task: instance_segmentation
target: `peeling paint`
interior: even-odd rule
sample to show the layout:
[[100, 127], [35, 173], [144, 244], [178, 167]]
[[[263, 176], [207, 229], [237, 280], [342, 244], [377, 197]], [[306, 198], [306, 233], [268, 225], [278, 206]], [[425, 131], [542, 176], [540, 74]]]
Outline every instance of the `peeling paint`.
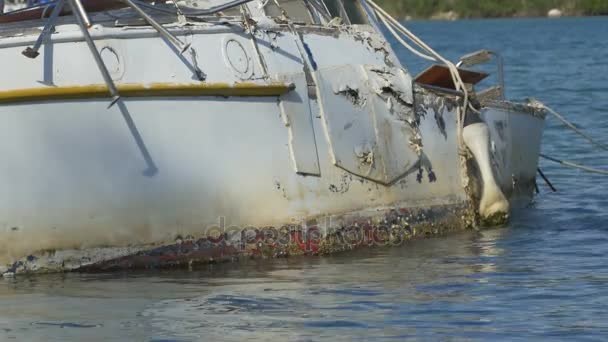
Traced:
[[371, 31], [361, 31], [359, 27], [353, 26], [347, 26], [343, 29], [356, 40], [359, 41], [364, 42], [370, 50], [376, 53], [381, 53], [383, 56], [385, 64], [389, 67], [393, 67], [397, 65], [394, 60], [387, 42], [382, 36], [375, 32]]
[[390, 113], [394, 116], [396, 120], [405, 122], [411, 127], [415, 129], [419, 126], [420, 120], [413, 108], [413, 98], [410, 92], [411, 88], [404, 88], [404, 86], [397, 83], [400, 83], [394, 72], [387, 68], [373, 68], [370, 70], [376, 77], [374, 80], [374, 90], [377, 96], [385, 101]]
[[424, 115], [431, 111], [435, 113], [439, 116], [443, 118], [444, 113], [454, 111], [454, 109], [458, 107], [458, 103], [456, 99], [450, 96], [446, 95], [436, 95], [431, 91], [418, 87], [417, 87], [415, 91], [415, 102], [416, 112], [420, 115]]
[[374, 152], [373, 148], [370, 144], [366, 144], [361, 146], [357, 146], [355, 149], [355, 153], [356, 155], [359, 159], [361, 164], [373, 167], [374, 163]]
[[345, 97], [352, 103], [356, 106], [358, 106], [362, 107], [366, 105], [367, 100], [363, 97], [361, 96], [359, 91], [357, 87], [352, 87], [349, 85], [344, 85], [340, 87], [340, 88], [336, 93], [336, 94], [341, 95]]
[[413, 111], [411, 109], [412, 105], [406, 102], [403, 98], [403, 93], [396, 91], [392, 86], [384, 86], [378, 94], [381, 97], [387, 102], [387, 105], [391, 113], [395, 115], [398, 120], [405, 121], [409, 123], [413, 127], [419, 125], [419, 120], [416, 120], [415, 115], [412, 115]]
[[289, 199], [289, 196], [287, 195], [287, 191], [284, 186], [279, 182], [281, 181], [275, 180], [275, 183], [274, 183], [276, 190], [280, 192], [283, 198], [288, 199]]
[[[31, 272], [82, 271], [102, 271], [120, 269], [186, 267], [249, 258], [276, 258], [297, 255], [325, 255], [358, 248], [400, 244], [411, 239], [442, 234], [449, 231], [470, 228], [480, 223], [475, 208], [480, 185], [474, 169], [465, 175], [458, 174], [459, 160], [472, 163], [465, 154], [459, 158], [455, 140], [453, 111], [458, 104], [458, 97], [421, 89], [413, 85], [411, 76], [399, 64], [383, 36], [369, 27], [350, 26], [328, 27], [295, 25], [283, 18], [250, 22], [268, 63], [268, 77], [301, 77], [291, 97], [279, 101], [284, 127], [277, 123], [276, 103], [227, 103], [230, 99], [210, 99], [204, 106], [211, 112], [223, 112], [228, 105], [231, 113], [271, 113], [258, 116], [239, 116], [243, 127], [268, 134], [253, 137], [257, 148], [242, 153], [242, 145], [224, 152], [204, 156], [183, 154], [180, 164], [206, 167], [177, 169], [159, 176], [180, 175], [163, 179], [166, 189], [153, 188], [159, 181], [139, 187], [158, 191], [158, 198], [179, 198], [186, 204], [197, 203], [185, 209], [184, 220], [201, 221], [220, 212], [228, 211], [236, 216], [252, 208], [255, 213], [247, 212], [240, 222], [285, 222], [290, 215], [303, 216], [302, 223], [280, 227], [242, 228], [228, 232], [202, 232], [195, 223], [185, 228], [186, 223], [177, 223], [175, 229], [161, 219], [151, 223], [129, 216], [115, 225], [96, 224], [78, 231], [79, 237], [70, 236], [68, 228], [39, 225], [41, 233], [53, 230], [61, 233], [44, 235], [30, 233], [32, 225], [13, 218], [4, 227], [8, 241], [29, 241], [25, 237], [34, 237], [46, 243], [30, 244], [7, 251], [0, 273], [6, 276]], [[202, 45], [221, 35], [243, 35], [246, 24], [238, 21], [206, 22], [189, 22], [186, 28], [176, 26], [172, 31]], [[184, 137], [184, 141], [200, 142], [199, 137], [225, 137], [236, 129], [233, 117], [214, 116], [213, 121], [205, 121], [205, 116], [196, 116], [197, 134]], [[499, 144], [493, 149], [501, 154], [496, 163], [510, 178], [512, 191], [525, 190], [535, 179], [521, 172], [532, 167], [506, 168], [513, 147]], [[141, 42], [151, 38], [158, 46], [157, 34], [149, 28], [129, 28], [129, 38]], [[119, 151], [95, 154], [88, 152], [77, 160], [84, 165], [98, 165], [98, 157], [109, 155], [121, 156], [126, 149], [121, 145]], [[542, 116], [540, 109], [527, 105], [501, 103], [495, 105], [508, 111], [527, 111], [538, 117]], [[162, 146], [170, 150], [183, 149], [174, 139], [161, 140], [158, 135], [150, 135], [150, 146]], [[343, 43], [354, 51], [346, 62], [329, 45]], [[107, 27], [97, 38], [115, 37], [123, 33], [110, 30], [116, 19], [108, 19], [100, 24]], [[508, 126], [488, 125], [500, 132], [493, 138], [507, 140], [513, 134]], [[8, 49], [31, 44], [36, 36], [11, 40]], [[132, 195], [137, 202], [154, 196], [140, 196], [129, 189], [112, 198], [126, 198]], [[171, 201], [158, 201], [155, 208], [176, 212], [184, 208], [170, 208]], [[324, 224], [320, 214], [326, 212], [336, 215], [332, 225]], [[61, 134], [55, 134], [47, 149], [62, 154], [65, 143], [58, 148], [51, 146]], [[191, 199], [172, 192], [176, 188], [189, 189], [193, 191]], [[52, 37], [64, 44], [71, 38], [60, 30]], [[130, 210], [129, 215], [147, 217], [147, 209]], [[290, 152], [296, 168], [282, 164]], [[90, 180], [73, 176], [69, 184]], [[207, 189], [221, 182], [227, 183], [226, 188]], [[124, 223], [127, 232], [110, 230]], [[244, 166], [247, 175], [231, 172]], [[210, 159], [218, 170], [207, 171]], [[311, 64], [312, 71], [302, 67], [303, 61]], [[107, 235], [90, 235], [108, 229]], [[146, 115], [137, 124], [149, 123]], [[154, 224], [159, 226], [155, 234], [150, 233]], [[229, 202], [226, 209], [215, 203]], [[262, 186], [246, 188], [255, 181]], [[464, 190], [453, 182], [463, 181]], [[492, 217], [492, 224], [505, 217]], [[108, 137], [106, 129], [97, 138]], [[93, 221], [99, 212], [86, 217]], [[200, 181], [207, 173], [214, 177]], [[193, 106], [184, 111], [201, 110]], [[120, 180], [122, 173], [109, 181]], [[90, 237], [90, 245], [81, 243]], [[186, 177], [195, 173], [194, 181]], [[292, 110], [298, 106], [307, 110]]]
[[422, 155], [423, 151], [423, 144], [421, 135], [418, 132], [417, 134], [411, 137], [409, 141], [410, 147], [420, 156]]
[[447, 140], [448, 135], [447, 134], [445, 121], [443, 117], [443, 113], [437, 112], [436, 111], [434, 116], [439, 130], [446, 140]]
[[350, 184], [353, 180], [353, 178], [352, 174], [343, 174], [340, 180], [340, 183], [336, 185], [334, 184], [330, 184], [329, 187], [330, 192], [340, 194], [344, 194], [348, 192], [350, 188]]
[[279, 46], [278, 39], [281, 34], [280, 32], [266, 31], [267, 34], [270, 40], [270, 46], [272, 50], [275, 50], [279, 48]]

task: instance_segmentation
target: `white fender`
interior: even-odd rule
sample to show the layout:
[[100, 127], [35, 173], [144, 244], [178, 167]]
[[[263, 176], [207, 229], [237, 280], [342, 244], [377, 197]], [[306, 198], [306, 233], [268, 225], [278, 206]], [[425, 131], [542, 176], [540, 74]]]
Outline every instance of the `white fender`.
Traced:
[[484, 123], [475, 123], [465, 127], [463, 131], [464, 142], [475, 158], [481, 174], [483, 190], [480, 202], [479, 212], [483, 219], [490, 219], [498, 215], [509, 215], [510, 205], [497, 183], [492, 168], [490, 152], [490, 138], [488, 126]]

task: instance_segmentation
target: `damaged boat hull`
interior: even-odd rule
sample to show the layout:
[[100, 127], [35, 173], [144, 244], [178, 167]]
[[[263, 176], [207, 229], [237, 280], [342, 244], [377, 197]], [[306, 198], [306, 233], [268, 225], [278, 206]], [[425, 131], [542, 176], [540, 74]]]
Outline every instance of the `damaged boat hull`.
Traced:
[[[365, 246], [400, 244], [407, 240], [475, 226], [478, 221], [475, 178], [461, 172], [462, 157], [458, 150], [456, 113], [450, 97], [416, 87], [383, 39], [371, 28], [309, 28], [267, 23], [251, 40], [241, 27], [202, 23], [172, 30], [191, 43], [197, 55], [179, 57], [148, 27], [117, 27], [113, 24], [93, 26], [94, 39], [117, 84], [193, 84], [193, 67], [200, 67], [207, 75], [206, 83], [235, 85], [248, 82], [263, 88], [281, 82], [278, 92], [238, 93], [188, 93], [127, 97], [108, 109], [108, 100], [96, 98], [9, 100], [0, 105], [0, 133], [8, 143], [1, 146], [0, 180], [6, 194], [0, 198], [0, 274], [178, 266], [250, 256], [271, 256], [330, 253]], [[0, 58], [11, 61], [12, 68], [0, 83], [0, 97], [16, 90], [50, 86], [85, 86], [104, 83], [75, 26], [65, 23], [46, 45], [43, 58], [33, 60], [19, 59], [18, 54], [36, 38], [33, 34], [6, 34], [0, 41]], [[543, 123], [542, 113], [503, 104], [486, 107], [482, 117], [490, 129], [497, 182], [508, 197], [531, 198]], [[73, 56], [64, 60], [53, 56]]]

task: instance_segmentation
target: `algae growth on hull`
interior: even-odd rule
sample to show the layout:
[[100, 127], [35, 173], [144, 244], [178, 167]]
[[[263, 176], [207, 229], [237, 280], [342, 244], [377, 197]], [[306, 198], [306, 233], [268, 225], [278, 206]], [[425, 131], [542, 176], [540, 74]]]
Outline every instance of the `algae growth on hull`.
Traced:
[[235, 262], [242, 258], [275, 258], [299, 256], [324, 256], [362, 248], [377, 248], [398, 247], [411, 240], [434, 237], [449, 233], [473, 228], [475, 224], [474, 210], [463, 204], [454, 206], [438, 206], [425, 209], [414, 208], [371, 210], [340, 216], [312, 219], [301, 225], [288, 224], [281, 227], [248, 227], [240, 230], [230, 226], [226, 232], [216, 228], [199, 238], [193, 236], [183, 237], [179, 236], [174, 243], [169, 244], [119, 248], [98, 248], [51, 251], [36, 253], [11, 264], [0, 267], [0, 274], [7, 276], [25, 273], [40, 273], [73, 271], [84, 272], [97, 272], [125, 270], [176, 268], [191, 268], [202, 265], [221, 262]]

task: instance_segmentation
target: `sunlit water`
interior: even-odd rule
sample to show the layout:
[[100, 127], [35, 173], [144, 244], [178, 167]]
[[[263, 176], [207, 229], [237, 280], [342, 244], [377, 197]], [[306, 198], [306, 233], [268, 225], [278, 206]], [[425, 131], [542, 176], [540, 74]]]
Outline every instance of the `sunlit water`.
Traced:
[[[364, 251], [327, 258], [289, 259], [234, 265], [216, 265], [203, 270], [101, 275], [60, 275], [0, 280], [0, 340], [38, 341], [79, 339], [85, 341], [118, 340], [157, 341], [272, 340], [276, 341], [353, 340], [491, 341], [500, 340], [545, 341], [604, 340], [608, 337], [608, 240], [607, 179], [543, 162], [542, 166], [560, 191], [554, 194], [541, 184], [542, 193], [531, 207], [518, 213], [509, 227], [455, 235], [411, 243], [400, 248]], [[410, 27], [451, 59], [486, 46], [505, 54], [509, 98], [519, 99], [533, 95], [562, 112], [604, 143], [608, 142], [608, 18], [548, 20], [509, 20], [409, 23]], [[592, 147], [549, 119], [543, 150], [547, 154], [605, 168], [608, 155]], [[424, 67], [402, 49], [396, 49], [415, 73]]]

